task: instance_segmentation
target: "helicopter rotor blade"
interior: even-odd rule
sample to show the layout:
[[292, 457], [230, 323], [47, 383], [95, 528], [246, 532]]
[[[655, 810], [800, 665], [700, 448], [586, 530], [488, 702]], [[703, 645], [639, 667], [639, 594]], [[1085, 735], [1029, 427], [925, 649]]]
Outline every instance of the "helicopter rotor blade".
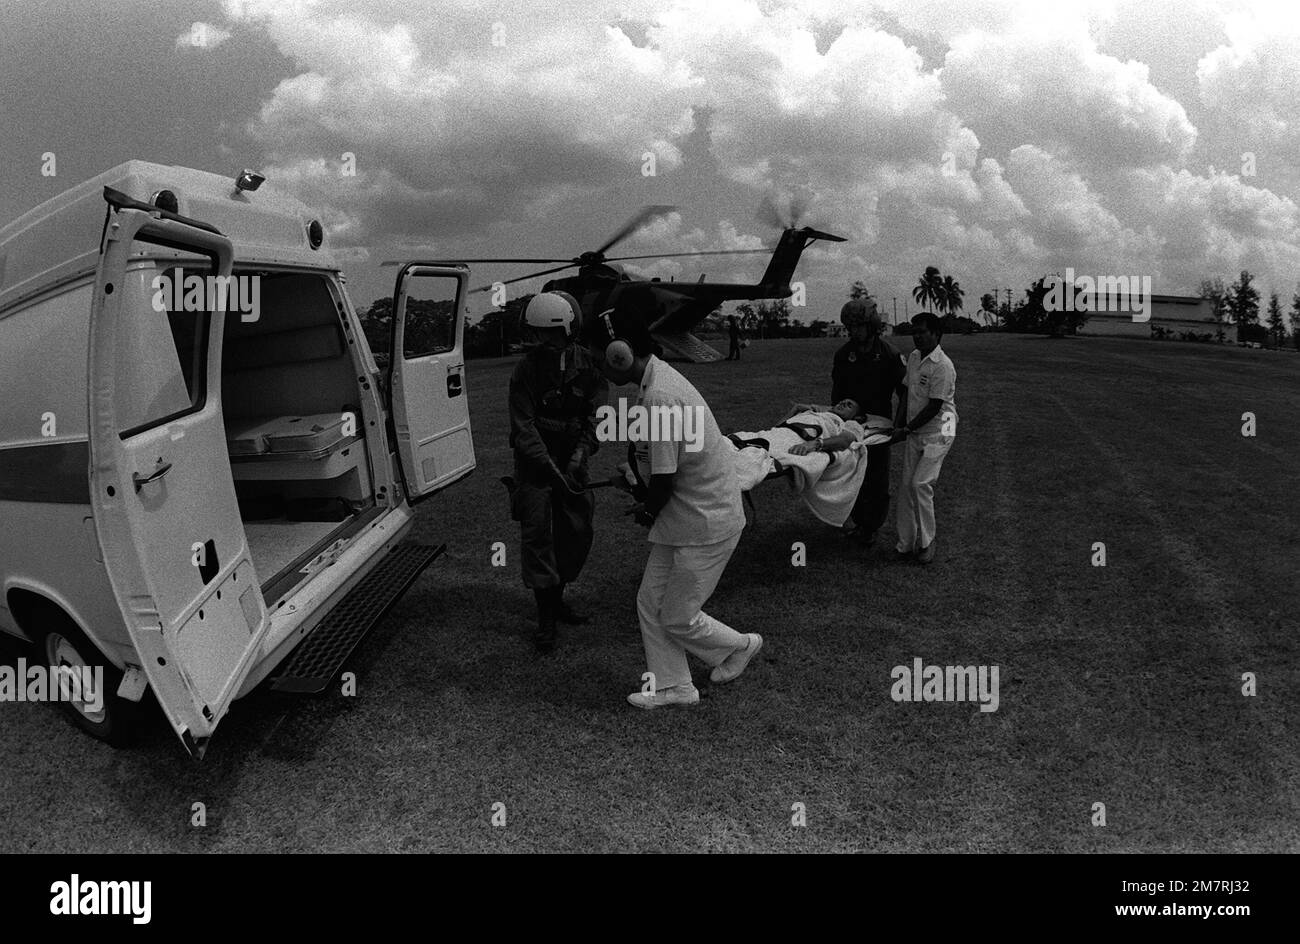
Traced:
[[615, 234], [603, 245], [599, 249], [595, 250], [595, 254], [602, 255], [607, 251], [653, 219], [667, 214], [676, 210], [676, 206], [666, 205], [654, 205], [644, 207], [636, 214]]
[[526, 280], [561, 271], [576, 266], [575, 262], [571, 262], [558, 267], [503, 281], [498, 283], [496, 282], [470, 289], [469, 294], [491, 290], [497, 285], [506, 285]]
[[758, 248], [746, 250], [727, 250], [665, 253], [607, 258], [606, 262], [624, 261], [629, 260], [683, 257], [730, 255], [751, 254], [768, 254], [772, 252], [772, 248]]
[[450, 260], [455, 262], [483, 264], [509, 264], [513, 263], [528, 264], [550, 264], [567, 262], [573, 263], [573, 257], [565, 258], [469, 258]]
[[[574, 259], [570, 258], [461, 258], [441, 260], [419, 260], [435, 262], [443, 264], [542, 264], [566, 262], [572, 263]], [[403, 265], [413, 260], [386, 260], [380, 263], [384, 267]]]

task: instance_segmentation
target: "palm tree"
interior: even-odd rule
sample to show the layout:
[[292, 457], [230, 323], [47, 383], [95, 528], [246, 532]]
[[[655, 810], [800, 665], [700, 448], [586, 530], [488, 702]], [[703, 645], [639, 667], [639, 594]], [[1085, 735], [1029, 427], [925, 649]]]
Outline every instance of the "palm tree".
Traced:
[[941, 289], [944, 302], [943, 308], [948, 312], [953, 313], [962, 310], [964, 293], [959, 284], [951, 275], [944, 276]]
[[927, 266], [924, 273], [912, 291], [913, 298], [918, 304], [932, 309], [940, 307], [943, 303], [943, 281], [938, 268], [933, 266]]
[[981, 298], [980, 302], [981, 310], [984, 315], [983, 320], [987, 323], [991, 319], [996, 320], [996, 301], [992, 293], [985, 293]]
[[[962, 310], [964, 293], [959, 284], [951, 275], [944, 276], [941, 291], [944, 301], [944, 308], [950, 315]], [[970, 332], [970, 322], [965, 325], [966, 334]]]

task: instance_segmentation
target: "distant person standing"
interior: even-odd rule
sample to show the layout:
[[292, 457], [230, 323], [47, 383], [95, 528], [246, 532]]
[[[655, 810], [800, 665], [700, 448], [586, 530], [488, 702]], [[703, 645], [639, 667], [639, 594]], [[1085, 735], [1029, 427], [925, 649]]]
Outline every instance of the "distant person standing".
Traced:
[[[902, 357], [882, 336], [882, 324], [875, 301], [869, 297], [848, 301], [841, 310], [841, 320], [851, 337], [836, 353], [833, 361], [831, 402], [838, 403], [848, 398], [857, 401], [861, 413], [889, 418], [894, 416], [893, 398], [896, 391], [902, 399], [905, 369]], [[853, 536], [869, 546], [888, 517], [889, 500], [890, 445], [883, 444], [867, 448], [867, 470], [851, 515], [856, 528]]]
[[738, 678], [763, 644], [759, 634], [741, 634], [703, 611], [735, 549], [746, 521], [730, 443], [723, 437], [705, 400], [685, 377], [655, 354], [656, 346], [646, 325], [655, 299], [634, 289], [622, 293], [616, 309], [604, 313], [592, 329], [605, 377], [614, 385], [635, 384], [640, 388], [636, 406], [665, 416], [674, 411], [683, 421], [678, 430], [692, 429], [695, 438], [661, 435], [633, 443], [641, 480], [647, 483], [635, 512], [637, 522], [648, 527], [651, 548], [636, 600], [647, 666], [654, 680], [650, 688], [627, 696], [632, 705], [647, 709], [698, 704], [699, 698], [687, 660], [688, 651], [712, 667], [711, 680], [718, 684]]
[[943, 331], [941, 319], [936, 314], [925, 312], [913, 317], [915, 350], [909, 356], [905, 381], [906, 396], [900, 405], [892, 442], [906, 441], [903, 472], [897, 509], [898, 551], [901, 558], [914, 557], [918, 563], [927, 564], [933, 560], [936, 529], [933, 494], [943, 461], [955, 439], [957, 416], [955, 404], [956, 367], [939, 346]]
[[741, 333], [737, 317], [733, 315], [728, 318], [728, 323], [730, 342], [730, 348], [727, 360], [740, 360], [741, 354]]
[[594, 494], [581, 488], [587, 481], [587, 458], [598, 450], [594, 412], [606, 401], [608, 386], [584, 345], [578, 343], [581, 313], [577, 302], [565, 292], [547, 292], [530, 299], [524, 314], [525, 329], [537, 344], [517, 363], [509, 385], [510, 444], [514, 454], [514, 485], [511, 511], [521, 528], [521, 565], [524, 584], [534, 592], [539, 622], [533, 640], [539, 651], [548, 652], [555, 646], [558, 622], [580, 624], [587, 621], [564, 601], [565, 588], [577, 578], [587, 558], [593, 539]]

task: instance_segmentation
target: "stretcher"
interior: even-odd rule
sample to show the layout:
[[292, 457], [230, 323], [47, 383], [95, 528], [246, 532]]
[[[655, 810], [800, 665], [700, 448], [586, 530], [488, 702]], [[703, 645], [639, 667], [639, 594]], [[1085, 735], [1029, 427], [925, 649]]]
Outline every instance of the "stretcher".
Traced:
[[831, 453], [817, 452], [799, 456], [790, 451], [793, 446], [830, 434], [810, 414], [797, 414], [784, 422], [766, 430], [730, 433], [727, 438], [734, 448], [737, 474], [745, 501], [753, 512], [752, 489], [767, 481], [784, 478], [817, 518], [838, 528], [848, 520], [866, 472], [869, 447], [888, 443], [891, 423], [886, 417], [868, 416], [861, 423], [868, 435], [844, 449]]
[[[783, 478], [821, 521], [839, 527], [847, 521], [866, 473], [868, 447], [889, 443], [891, 422], [885, 417], [869, 416], [860, 422], [869, 435], [844, 449], [832, 453], [818, 452], [800, 456], [789, 451], [797, 443], [812, 441], [825, 434], [820, 424], [798, 415], [766, 430], [732, 433], [725, 437], [732, 450], [743, 499], [756, 516], [751, 491], [760, 483]], [[635, 471], [634, 446], [629, 444], [629, 461], [619, 464], [616, 475], [583, 484], [558, 474], [554, 487], [563, 487], [572, 494], [610, 487], [635, 495], [645, 486]], [[499, 480], [512, 495], [517, 484], [512, 476], [502, 476]]]

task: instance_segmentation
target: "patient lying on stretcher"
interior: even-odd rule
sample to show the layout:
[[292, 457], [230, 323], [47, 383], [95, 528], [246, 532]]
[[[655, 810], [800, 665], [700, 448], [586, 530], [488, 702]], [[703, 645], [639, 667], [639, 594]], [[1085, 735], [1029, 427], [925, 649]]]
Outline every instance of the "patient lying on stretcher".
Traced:
[[774, 474], [789, 471], [794, 489], [819, 519], [829, 524], [842, 526], [849, 516], [866, 471], [867, 456], [866, 447], [888, 442], [891, 423], [887, 417], [867, 416], [858, 421], [858, 404], [849, 398], [828, 408], [798, 403], [782, 423], [765, 430], [733, 433], [728, 437], [737, 448], [736, 467], [742, 490], [748, 490]]
[[795, 427], [797, 432], [801, 426], [817, 434], [816, 438], [793, 445], [789, 450], [790, 454], [800, 456], [818, 452], [833, 453], [847, 449], [857, 443], [862, 443], [890, 427], [890, 421], [884, 417], [864, 416], [861, 421], [857, 420], [859, 404], [851, 398], [846, 398], [830, 408], [806, 404], [796, 404], [784, 424]]

